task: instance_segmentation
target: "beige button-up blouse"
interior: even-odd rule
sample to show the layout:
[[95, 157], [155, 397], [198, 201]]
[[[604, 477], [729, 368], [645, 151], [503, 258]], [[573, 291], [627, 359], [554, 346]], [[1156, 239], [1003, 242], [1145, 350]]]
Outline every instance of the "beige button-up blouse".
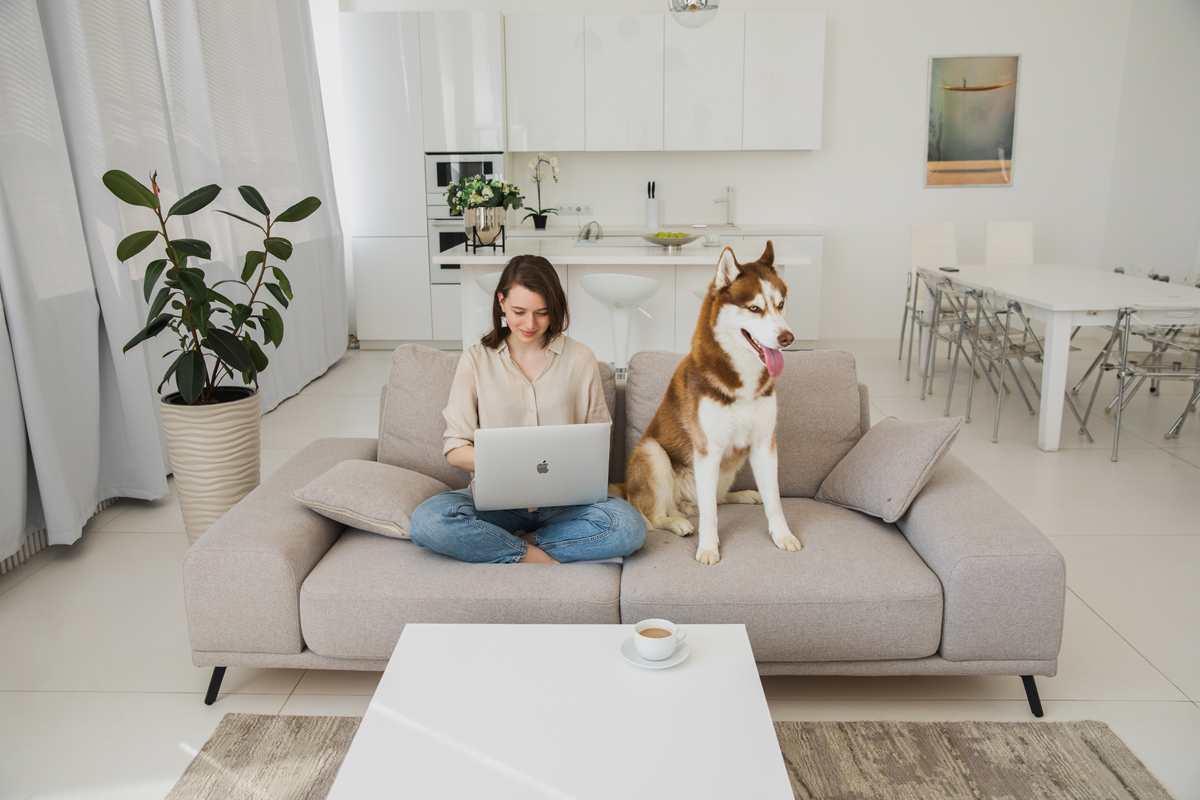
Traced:
[[513, 361], [506, 340], [495, 350], [478, 343], [465, 351], [459, 362], [447, 406], [443, 413], [448, 426], [444, 434], [443, 455], [461, 446], [474, 445], [474, 432], [481, 428], [520, 427], [588, 423], [611, 422], [603, 391], [597, 360], [589, 347], [561, 334], [547, 346], [547, 363], [533, 381], [529, 381]]

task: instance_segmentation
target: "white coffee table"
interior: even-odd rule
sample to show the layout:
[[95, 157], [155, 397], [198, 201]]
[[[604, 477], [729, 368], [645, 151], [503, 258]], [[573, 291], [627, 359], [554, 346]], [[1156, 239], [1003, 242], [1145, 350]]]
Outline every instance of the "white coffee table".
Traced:
[[621, 643], [632, 635], [632, 625], [450, 625], [408, 624], [403, 633], [332, 788], [329, 799], [424, 798], [607, 800], [614, 798], [745, 798], [789, 800], [793, 797], [744, 625], [687, 625], [690, 657], [669, 670], [646, 670], [627, 663], [620, 654]]

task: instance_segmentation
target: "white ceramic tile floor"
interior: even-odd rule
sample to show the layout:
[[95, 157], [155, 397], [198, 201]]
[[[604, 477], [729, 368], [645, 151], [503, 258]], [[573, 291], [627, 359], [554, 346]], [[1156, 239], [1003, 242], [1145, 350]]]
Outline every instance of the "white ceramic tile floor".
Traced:
[[[180, 570], [186, 543], [172, 484], [169, 496], [156, 502], [123, 501], [94, 518], [83, 540], [71, 547], [53, 547], [0, 579], [0, 717], [21, 723], [0, 725], [0, 798], [162, 798], [224, 713], [362, 714], [380, 673], [229, 669], [217, 705], [201, 703], [210, 672], [192, 667], [184, 622]], [[1029, 417], [1016, 393], [1006, 398], [999, 445], [989, 442], [994, 395], [977, 386], [975, 420], [960, 436], [953, 450], [1048, 533], [1067, 558], [1069, 591], [1058, 676], [1039, 680], [1048, 720], [1099, 719], [1108, 723], [1177, 798], [1200, 797], [1200, 624], [1200, 525], [1194, 524], [1200, 510], [1200, 423], [1190, 420], [1181, 439], [1166, 442], [1158, 429], [1163, 401], [1174, 405], [1173, 395], [1136, 397], [1127, 410], [1120, 463], [1109, 462], [1112, 427], [1102, 413], [1094, 417], [1095, 444], [1087, 445], [1067, 424], [1063, 452], [1046, 454], [1036, 448], [1037, 417]], [[789, 678], [764, 679], [769, 706], [776, 719], [943, 719], [1030, 720], [1019, 679], [1004, 677]], [[312, 440], [327, 436], [374, 436], [380, 388], [388, 376], [390, 353], [352, 350], [325, 375], [263, 418], [263, 477]], [[860, 378], [871, 390], [873, 422], [887, 415], [928, 419], [942, 414], [949, 366], [939, 358], [934, 396], [920, 402], [918, 378], [906, 383], [894, 340], [821, 342], [856, 354]], [[1097, 351], [1085, 336], [1069, 370], [1076, 381]], [[957, 391], [952, 413], [959, 414], [966, 395]], [[965, 393], [965, 370], [957, 384]]]

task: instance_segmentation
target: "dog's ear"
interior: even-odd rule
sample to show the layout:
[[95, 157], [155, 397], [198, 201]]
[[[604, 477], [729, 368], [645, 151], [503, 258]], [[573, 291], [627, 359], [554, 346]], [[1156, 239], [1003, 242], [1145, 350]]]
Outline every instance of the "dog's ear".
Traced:
[[759, 257], [759, 262], [767, 266], [773, 267], [774, 261], [774, 250], [772, 241], [768, 240], [762, 256]]
[[727, 246], [722, 253], [717, 267], [715, 279], [715, 285], [717, 289], [723, 288], [731, 284], [737, 277], [741, 269], [737, 262], [731, 249]]

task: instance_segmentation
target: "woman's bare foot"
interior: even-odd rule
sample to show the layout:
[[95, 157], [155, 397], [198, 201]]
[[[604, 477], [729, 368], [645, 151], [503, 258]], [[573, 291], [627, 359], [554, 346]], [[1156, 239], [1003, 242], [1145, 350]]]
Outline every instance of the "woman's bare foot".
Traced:
[[525, 556], [518, 561], [518, 563], [529, 563], [556, 564], [560, 563], [549, 555], [543, 549], [529, 543]]

